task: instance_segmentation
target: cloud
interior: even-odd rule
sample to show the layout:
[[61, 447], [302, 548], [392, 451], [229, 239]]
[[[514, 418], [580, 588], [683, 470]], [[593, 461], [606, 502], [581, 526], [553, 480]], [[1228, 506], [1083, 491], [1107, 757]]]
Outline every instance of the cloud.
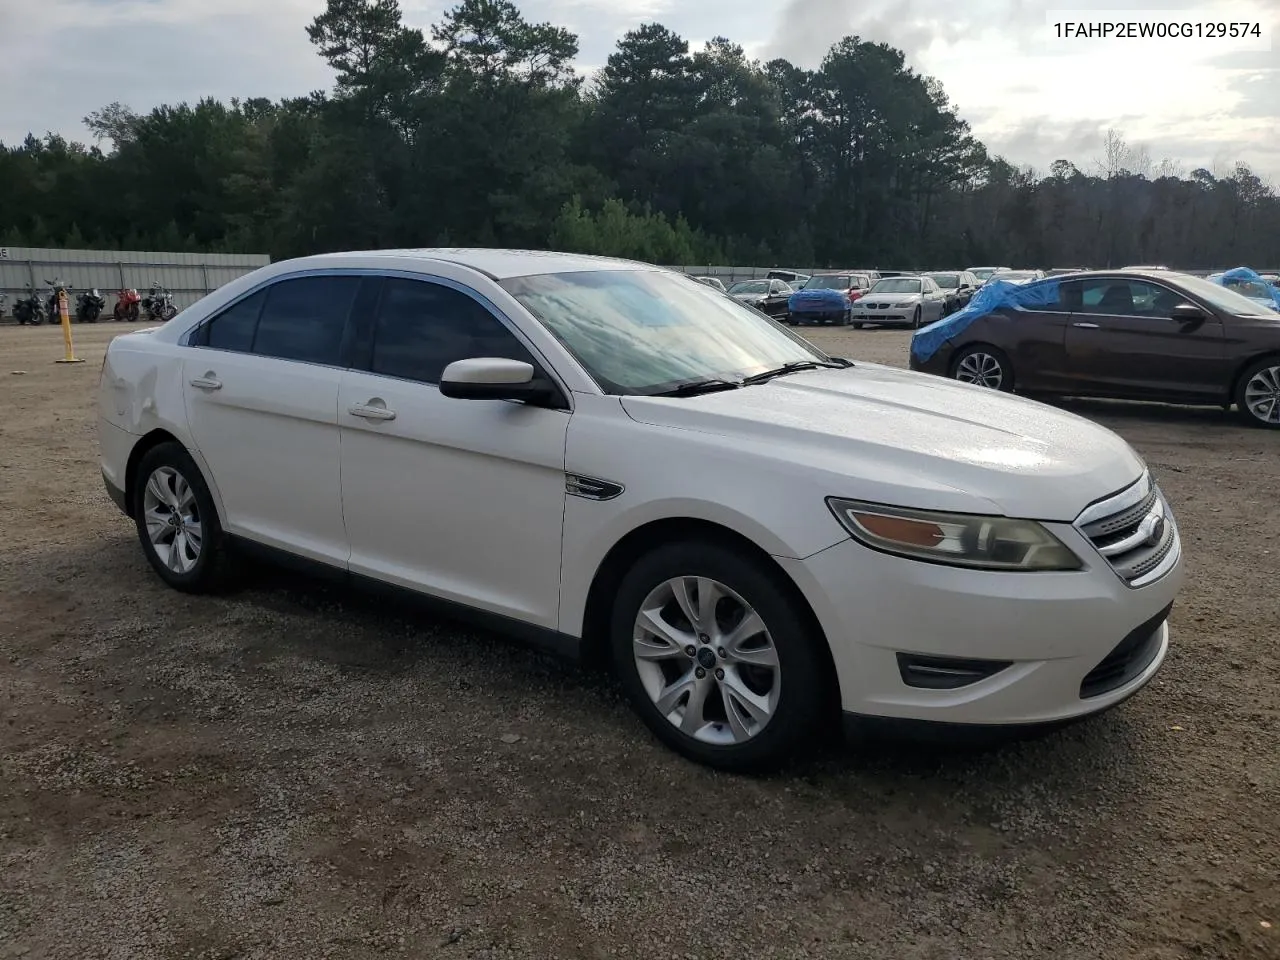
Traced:
[[[1085, 168], [1098, 150], [1100, 132], [1115, 126], [1129, 141], [1146, 144], [1153, 157], [1174, 156], [1189, 167], [1243, 159], [1271, 177], [1280, 176], [1280, 47], [1270, 53], [1226, 54], [1209, 46], [1175, 51], [1139, 41], [1081, 45], [1053, 39], [1045, 20], [1049, 9], [1096, 8], [1102, 16], [1119, 8], [1193, 9], [1206, 19], [1249, 3], [1274, 32], [1280, 29], [1280, 0], [907, 0], [790, 0], [779, 7], [760, 0], [517, 0], [526, 18], [566, 26], [580, 36], [579, 65], [603, 64], [624, 32], [654, 19], [684, 35], [695, 51], [709, 37], [725, 33], [761, 60], [781, 55], [803, 66], [815, 68], [832, 44], [848, 34], [902, 48], [911, 67], [936, 77], [979, 138], [1012, 162], [1042, 168], [1062, 156]], [[306, 38], [305, 25], [325, 6], [325, 0], [0, 0], [0, 35], [10, 40], [0, 61], [0, 139], [15, 144], [28, 132], [57, 131], [79, 140], [87, 136], [80, 118], [116, 99], [144, 112], [161, 103], [193, 102], [201, 97], [295, 96], [331, 86], [333, 76]], [[401, 0], [407, 25], [427, 28], [458, 0]]]

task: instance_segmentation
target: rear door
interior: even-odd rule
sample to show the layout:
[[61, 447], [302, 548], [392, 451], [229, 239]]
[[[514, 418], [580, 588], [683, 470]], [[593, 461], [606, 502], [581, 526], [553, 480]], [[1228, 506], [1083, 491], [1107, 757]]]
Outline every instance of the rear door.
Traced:
[[333, 565], [344, 566], [348, 550], [341, 505], [337, 396], [348, 319], [361, 281], [357, 276], [316, 275], [282, 279], [239, 300], [211, 318], [194, 333], [182, 367], [189, 429], [223, 501], [223, 527], [231, 533]]
[[1162, 396], [1202, 399], [1211, 402], [1220, 401], [1228, 374], [1221, 321], [1207, 309], [1202, 320], [1189, 322], [1171, 318], [1172, 307], [1189, 301], [1185, 295], [1169, 287], [1139, 278], [1105, 277], [1078, 281], [1080, 297], [1073, 306], [1065, 340], [1069, 386], [1086, 391], [1133, 397]]

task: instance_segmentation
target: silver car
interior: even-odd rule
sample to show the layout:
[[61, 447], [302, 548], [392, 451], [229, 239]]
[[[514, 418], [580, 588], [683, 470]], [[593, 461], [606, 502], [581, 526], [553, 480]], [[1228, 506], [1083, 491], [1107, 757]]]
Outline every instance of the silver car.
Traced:
[[860, 328], [866, 323], [903, 325], [916, 329], [941, 319], [945, 312], [946, 295], [932, 278], [925, 276], [902, 276], [881, 279], [862, 297], [853, 304], [852, 317], [854, 328]]

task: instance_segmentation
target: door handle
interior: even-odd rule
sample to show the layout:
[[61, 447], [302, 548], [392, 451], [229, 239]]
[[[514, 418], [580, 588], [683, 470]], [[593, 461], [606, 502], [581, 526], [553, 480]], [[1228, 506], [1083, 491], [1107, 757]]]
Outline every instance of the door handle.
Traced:
[[379, 401], [378, 403], [360, 404], [349, 406], [349, 413], [354, 416], [369, 420], [386, 421], [394, 420], [396, 416], [395, 411], [389, 410]]
[[1071, 325], [1078, 328], [1091, 329], [1099, 329], [1099, 324], [1088, 322], [1075, 322]]
[[202, 377], [197, 377], [190, 380], [190, 385], [199, 389], [211, 391], [221, 389], [223, 383], [210, 373]]

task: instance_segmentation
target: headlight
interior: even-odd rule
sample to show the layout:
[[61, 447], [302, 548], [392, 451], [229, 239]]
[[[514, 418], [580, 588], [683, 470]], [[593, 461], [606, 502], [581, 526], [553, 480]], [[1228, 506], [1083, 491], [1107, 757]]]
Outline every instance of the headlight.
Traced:
[[1040, 523], [1003, 517], [915, 510], [831, 497], [827, 502], [834, 515], [853, 537], [868, 547], [905, 557], [964, 567], [1008, 571], [1065, 571], [1082, 569], [1083, 564], [1075, 554]]

